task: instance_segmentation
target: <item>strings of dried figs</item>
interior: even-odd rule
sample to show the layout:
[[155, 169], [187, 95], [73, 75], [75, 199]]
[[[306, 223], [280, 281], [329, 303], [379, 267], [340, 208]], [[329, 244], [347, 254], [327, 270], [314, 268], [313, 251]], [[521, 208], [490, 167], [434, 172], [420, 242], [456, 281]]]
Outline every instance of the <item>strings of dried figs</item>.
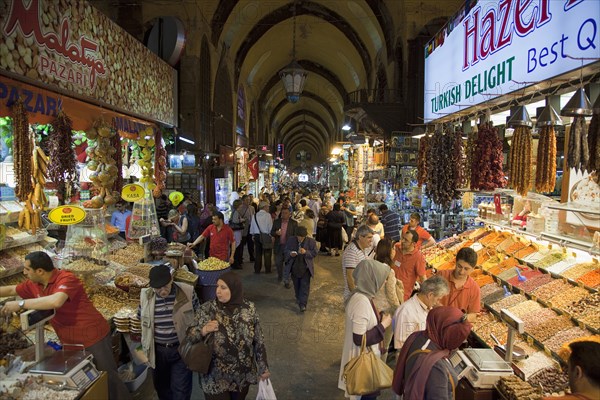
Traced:
[[535, 186], [537, 192], [548, 193], [553, 191], [556, 183], [556, 154], [557, 150], [556, 145], [556, 138], [553, 126], [545, 126], [540, 129], [540, 137], [538, 145], [536, 168], [536, 177]]
[[163, 145], [162, 140], [162, 131], [157, 130], [155, 137], [155, 159], [154, 178], [156, 186], [152, 191], [154, 197], [156, 198], [160, 197], [163, 191], [166, 187], [167, 168], [166, 163], [166, 157], [167, 153]]
[[587, 127], [584, 116], [575, 116], [572, 123], [569, 136], [568, 151], [568, 157], [567, 162], [569, 168], [574, 168], [579, 171], [587, 170], [590, 157], [590, 150], [588, 140], [588, 134]]
[[594, 113], [590, 122], [588, 134], [588, 138], [589, 158], [587, 168], [589, 172], [596, 171], [595, 178], [599, 181], [600, 169], [600, 108], [594, 108]]
[[456, 191], [460, 185], [461, 175], [460, 170], [462, 158], [462, 141], [460, 136], [460, 132], [448, 132], [444, 134], [437, 132], [431, 137], [430, 147], [428, 154], [428, 161], [426, 193], [436, 204], [440, 205], [444, 208], [448, 208], [452, 200], [460, 198], [460, 192]]
[[75, 189], [76, 173], [76, 159], [74, 150], [71, 146], [72, 142], [72, 121], [62, 110], [52, 123], [53, 132], [48, 139], [49, 156], [52, 161], [49, 165], [48, 171], [48, 175], [51, 181], [56, 185], [57, 195], [61, 204], [65, 204], [69, 199]]
[[422, 138], [420, 140], [419, 145], [419, 149], [417, 169], [417, 179], [419, 187], [426, 184], [427, 178], [428, 164], [429, 162], [428, 155], [430, 147], [431, 137], [428, 133]]
[[31, 157], [33, 153], [33, 140], [30, 132], [27, 113], [23, 103], [19, 98], [12, 107], [13, 131], [13, 146], [14, 170], [16, 183], [15, 194], [19, 201], [23, 202], [28, 199], [29, 194], [33, 192], [34, 188], [32, 180], [31, 161]]
[[502, 166], [503, 162], [502, 141], [497, 133], [497, 129], [486, 123], [478, 125], [478, 132], [476, 136], [472, 159], [471, 178], [471, 190], [493, 190], [497, 188], [503, 188], [506, 183]]
[[467, 142], [465, 150], [465, 157], [463, 170], [464, 180], [464, 187], [471, 187], [472, 169], [474, 165], [474, 161], [476, 146], [477, 136], [477, 132], [473, 129], [468, 135]]
[[509, 154], [509, 186], [522, 196], [526, 196], [528, 192], [532, 187], [531, 171], [532, 169], [532, 148], [533, 140], [530, 127], [517, 126], [514, 131], [513, 142]]

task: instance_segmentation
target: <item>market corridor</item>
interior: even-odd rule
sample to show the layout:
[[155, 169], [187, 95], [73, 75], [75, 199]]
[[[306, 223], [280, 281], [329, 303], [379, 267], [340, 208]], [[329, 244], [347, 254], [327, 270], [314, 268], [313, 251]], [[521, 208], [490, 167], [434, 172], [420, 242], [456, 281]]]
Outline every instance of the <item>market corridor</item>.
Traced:
[[[341, 257], [332, 257], [320, 255], [316, 260], [315, 276], [311, 283], [311, 291], [306, 313], [300, 313], [295, 301], [293, 289], [285, 289], [282, 284], [277, 284], [277, 274], [253, 274], [252, 263], [245, 263], [243, 271], [239, 271], [243, 278], [245, 296], [255, 303], [260, 316], [266, 342], [272, 381], [278, 400], [312, 399], [344, 399], [344, 393], [337, 388], [337, 383], [344, 331], [343, 294], [341, 263]], [[156, 399], [149, 374], [147, 381], [136, 393], [135, 399]], [[204, 399], [195, 376], [192, 400]], [[254, 400], [256, 396], [257, 386], [252, 385], [246, 400]], [[392, 391], [387, 389], [378, 399], [385, 400], [394, 398]]]

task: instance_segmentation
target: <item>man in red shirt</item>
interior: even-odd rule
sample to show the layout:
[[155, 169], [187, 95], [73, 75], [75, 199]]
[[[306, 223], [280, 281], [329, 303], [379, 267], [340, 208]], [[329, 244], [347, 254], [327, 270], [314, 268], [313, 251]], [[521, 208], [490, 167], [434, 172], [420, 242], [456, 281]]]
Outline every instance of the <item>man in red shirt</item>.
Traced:
[[456, 266], [454, 270], [441, 270], [436, 273], [449, 281], [450, 290], [449, 295], [441, 299], [441, 304], [447, 306], [453, 306], [462, 310], [466, 315], [468, 322], [474, 322], [481, 309], [480, 298], [480, 289], [476, 282], [469, 276], [476, 266], [477, 262], [477, 253], [471, 248], [465, 247], [460, 249], [456, 256]]
[[86, 350], [94, 356], [93, 360], [97, 368], [108, 373], [109, 398], [112, 400], [129, 399], [131, 395], [124, 384], [118, 376], [117, 367], [113, 357], [110, 329], [107, 322], [94, 306], [87, 295], [80, 280], [71, 272], [55, 269], [52, 261], [48, 254], [38, 251], [25, 255], [24, 269], [23, 273], [28, 280], [18, 285], [0, 287], [0, 297], [19, 296], [24, 300], [7, 302], [0, 311], [0, 315], [6, 316], [21, 310], [48, 310], [55, 309], [56, 315], [49, 321], [63, 344], [83, 344]]
[[425, 274], [426, 264], [424, 257], [416, 247], [416, 243], [418, 239], [417, 233], [413, 230], [409, 230], [403, 234], [400, 242], [395, 245], [396, 251], [393, 268], [395, 272], [396, 278], [402, 281], [404, 288], [404, 302], [410, 298], [417, 278], [422, 283], [426, 278]]
[[421, 250], [435, 245], [435, 239], [423, 228], [419, 225], [421, 220], [420, 213], [412, 213], [408, 224], [404, 225], [402, 229], [402, 236], [410, 229], [415, 231], [418, 236], [418, 240], [416, 245], [416, 249]]
[[212, 218], [213, 224], [208, 226], [198, 238], [192, 243], [188, 243], [188, 247], [192, 248], [210, 236], [209, 256], [234, 264], [234, 257], [236, 246], [233, 231], [229, 226], [224, 223], [224, 215], [220, 212], [216, 212]]

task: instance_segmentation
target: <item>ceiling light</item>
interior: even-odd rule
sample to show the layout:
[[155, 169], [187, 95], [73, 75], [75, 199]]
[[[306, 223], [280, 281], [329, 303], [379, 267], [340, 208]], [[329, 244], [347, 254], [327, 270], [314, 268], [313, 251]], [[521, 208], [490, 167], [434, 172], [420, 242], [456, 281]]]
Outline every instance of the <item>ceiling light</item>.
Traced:
[[188, 143], [194, 145], [195, 143], [195, 142], [191, 140], [181, 136], [178, 136], [178, 139], [186, 143]]
[[345, 131], [349, 131], [351, 128], [352, 127], [348, 124], [344, 124], [341, 129]]
[[342, 149], [338, 147], [334, 147], [331, 152], [332, 155], [336, 156], [342, 153]]
[[293, 26], [292, 59], [291, 63], [286, 66], [285, 68], [280, 71], [279, 75], [284, 85], [286, 92], [286, 97], [290, 103], [297, 103], [299, 100], [305, 84], [307, 73], [296, 60], [296, 2], [294, 2], [293, 11]]

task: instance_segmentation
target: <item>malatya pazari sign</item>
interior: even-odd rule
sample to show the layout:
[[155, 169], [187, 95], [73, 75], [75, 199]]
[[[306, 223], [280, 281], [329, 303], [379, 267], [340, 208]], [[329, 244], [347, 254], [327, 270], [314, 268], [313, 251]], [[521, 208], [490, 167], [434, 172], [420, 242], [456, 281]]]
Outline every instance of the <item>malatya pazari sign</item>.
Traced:
[[13, 77], [23, 76], [31, 83], [38, 82], [49, 88], [56, 87], [83, 99], [91, 98], [93, 102], [122, 112], [171, 125], [176, 125], [176, 75], [175, 70], [85, 1], [64, 1], [42, 0], [8, 0], [0, 2], [0, 74], [3, 70]]

